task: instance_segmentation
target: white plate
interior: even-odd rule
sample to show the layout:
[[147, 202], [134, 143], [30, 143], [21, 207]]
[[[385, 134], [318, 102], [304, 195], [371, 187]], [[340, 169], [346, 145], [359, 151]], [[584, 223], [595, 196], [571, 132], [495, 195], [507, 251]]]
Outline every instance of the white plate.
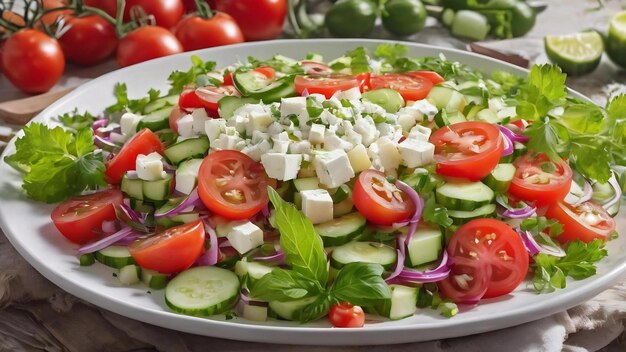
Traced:
[[[239, 340], [281, 343], [323, 345], [360, 345], [401, 343], [455, 337], [499, 329], [538, 319], [581, 303], [616, 283], [626, 271], [626, 216], [622, 212], [618, 222], [622, 236], [608, 244], [609, 256], [598, 265], [598, 274], [586, 280], [568, 282], [567, 288], [550, 294], [536, 295], [531, 288], [523, 285], [510, 295], [482, 302], [478, 307], [461, 313], [452, 319], [447, 319], [430, 310], [423, 310], [413, 317], [401, 320], [370, 323], [361, 329], [330, 329], [325, 321], [303, 325], [279, 321], [255, 323], [236, 318], [225, 322], [223, 317], [200, 318], [180, 315], [170, 312], [164, 303], [162, 290], [149, 293], [145, 286], [122, 287], [112, 275], [112, 270], [99, 264], [88, 267], [79, 267], [76, 257], [77, 246], [70, 244], [59, 235], [50, 221], [50, 213], [53, 207], [27, 200], [20, 190], [21, 176], [2, 161], [0, 165], [0, 225], [10, 241], [23, 257], [42, 274], [61, 288], [100, 307], [128, 317], [168, 328], [203, 335]], [[44, 121], [78, 107], [82, 111], [99, 112], [115, 101], [112, 95], [113, 84], [126, 81], [131, 98], [140, 96], [152, 87], [167, 90], [166, 78], [173, 69], [185, 70], [190, 66], [189, 52], [141, 64], [109, 73], [82, 86], [52, 105], [34, 119]], [[366, 40], [325, 40], [259, 42], [195, 52], [204, 59], [217, 61], [221, 67], [238, 60], [245, 60], [250, 55], [260, 58], [268, 58], [277, 53], [300, 59], [312, 51], [329, 58], [338, 57], [348, 50], [362, 45], [374, 49], [382, 41]], [[402, 43], [409, 47], [411, 56], [435, 56], [443, 53], [448, 58], [488, 72], [494, 69], [502, 69], [523, 75], [528, 72], [511, 65], [465, 52], [409, 43]], [[11, 142], [3, 155], [14, 153], [14, 146]]]

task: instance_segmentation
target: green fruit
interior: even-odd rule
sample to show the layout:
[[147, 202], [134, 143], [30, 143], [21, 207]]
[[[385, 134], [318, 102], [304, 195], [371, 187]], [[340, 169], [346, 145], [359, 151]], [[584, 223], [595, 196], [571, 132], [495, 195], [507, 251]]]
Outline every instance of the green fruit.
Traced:
[[593, 31], [588, 32], [567, 35], [551, 36], [545, 36], [544, 41], [546, 52], [551, 61], [559, 65], [563, 71], [571, 75], [581, 75], [591, 72], [599, 65], [604, 48], [603, 40], [599, 33]]
[[622, 11], [615, 15], [610, 22], [606, 52], [612, 61], [623, 68], [626, 68], [626, 11]]
[[425, 8], [420, 0], [390, 0], [385, 3], [382, 19], [383, 26], [390, 32], [399, 36], [408, 36], [417, 33], [424, 27], [427, 15]]
[[331, 7], [325, 16], [325, 25], [333, 36], [338, 37], [366, 37], [373, 31], [377, 15], [376, 10], [376, 5], [372, 2], [368, 0], [340, 0]]

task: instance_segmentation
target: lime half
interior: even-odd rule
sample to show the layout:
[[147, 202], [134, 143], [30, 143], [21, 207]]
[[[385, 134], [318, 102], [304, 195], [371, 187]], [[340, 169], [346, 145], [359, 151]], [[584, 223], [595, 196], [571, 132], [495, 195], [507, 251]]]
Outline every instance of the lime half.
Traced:
[[623, 11], [616, 14], [610, 21], [608, 38], [606, 51], [611, 60], [622, 67], [626, 69], [626, 11]]
[[559, 65], [563, 71], [571, 75], [580, 75], [588, 73], [594, 70], [600, 62], [602, 54], [604, 50], [603, 40], [600, 34], [594, 31], [566, 35], [550, 36], [546, 36], [544, 40], [546, 52], [551, 61]]

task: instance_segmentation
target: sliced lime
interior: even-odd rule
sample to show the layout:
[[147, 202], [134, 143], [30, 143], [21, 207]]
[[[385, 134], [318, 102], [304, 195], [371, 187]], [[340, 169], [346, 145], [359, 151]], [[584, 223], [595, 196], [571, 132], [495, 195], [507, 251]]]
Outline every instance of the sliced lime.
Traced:
[[567, 35], [546, 36], [544, 41], [546, 52], [551, 61], [559, 65], [563, 71], [571, 75], [580, 75], [588, 73], [594, 70], [599, 65], [604, 48], [603, 39], [596, 31], [585, 32]]
[[616, 14], [610, 21], [608, 38], [606, 51], [611, 60], [622, 67], [626, 69], [626, 11], [623, 11]]

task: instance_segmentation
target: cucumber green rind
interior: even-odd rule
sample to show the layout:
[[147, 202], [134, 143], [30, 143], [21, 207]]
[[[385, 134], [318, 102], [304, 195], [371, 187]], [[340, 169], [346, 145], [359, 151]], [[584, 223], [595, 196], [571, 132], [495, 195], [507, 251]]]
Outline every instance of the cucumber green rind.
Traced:
[[351, 241], [364, 231], [366, 224], [366, 219], [361, 214], [354, 212], [356, 213], [351, 213], [321, 224], [315, 225], [315, 230], [322, 239], [325, 247], [334, 246], [340, 246]]
[[496, 210], [496, 204], [488, 204], [483, 206], [472, 211], [448, 210], [448, 214], [453, 221], [453, 225], [461, 225], [466, 223], [474, 219], [481, 218], [490, 218], [495, 216]]
[[353, 241], [334, 248], [331, 254], [330, 265], [336, 269], [340, 269], [345, 265], [349, 263], [356, 262], [371, 263], [380, 264], [386, 270], [391, 270], [397, 259], [397, 253], [395, 249], [389, 246], [376, 242], [361, 242]]
[[186, 160], [197, 158], [203, 158], [208, 151], [209, 147], [209, 139], [204, 135], [198, 137], [186, 139], [172, 145], [165, 149], [164, 153], [167, 158], [172, 164], [177, 165]]
[[169, 117], [173, 108], [171, 107], [165, 107], [165, 108], [155, 111], [145, 116], [141, 119], [137, 125], [137, 131], [147, 128], [154, 132], [170, 128], [169, 127]]
[[514, 177], [516, 169], [514, 165], [509, 163], [502, 163], [497, 165], [495, 169], [483, 180], [484, 184], [491, 188], [496, 194], [502, 194], [507, 192], [512, 181]]
[[120, 269], [127, 265], [136, 264], [127, 247], [119, 246], [110, 246], [99, 251], [95, 252], [95, 259], [99, 262], [105, 265], [113, 268]]
[[437, 202], [450, 210], [471, 211], [493, 202], [495, 195], [493, 191], [487, 186], [480, 182], [449, 182], [437, 187], [435, 194]]

